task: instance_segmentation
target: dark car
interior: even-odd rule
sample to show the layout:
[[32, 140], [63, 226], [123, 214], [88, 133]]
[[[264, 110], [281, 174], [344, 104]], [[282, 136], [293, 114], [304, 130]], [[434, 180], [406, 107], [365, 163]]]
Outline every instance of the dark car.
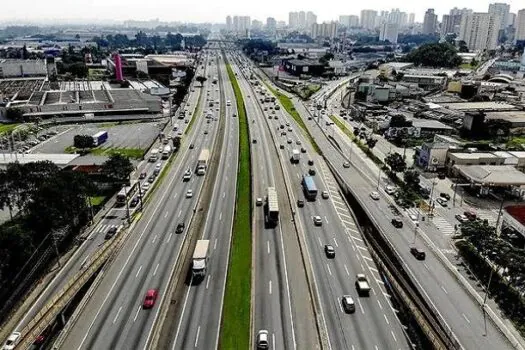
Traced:
[[301, 151], [302, 153], [306, 153], [306, 149], [303, 147], [302, 146]]
[[418, 260], [425, 260], [426, 255], [424, 251], [421, 250], [416, 247], [411, 247], [410, 250], [411, 254]]
[[441, 192], [443, 193], [440, 193], [440, 197], [447, 199], [445, 200], [450, 200], [451, 198], [452, 197], [448, 194], [446, 193]]
[[331, 245], [325, 245], [324, 247], [325, 253], [328, 259], [329, 258], [335, 258], [335, 248]]
[[153, 174], [149, 176], [148, 181], [149, 183], [153, 183], [155, 180], [156, 176], [157, 175]]
[[140, 173], [139, 178], [140, 179], [145, 179], [147, 176], [147, 172], [144, 171]]
[[280, 149], [284, 149], [286, 147], [282, 144], [280, 144]]
[[300, 199], [298, 199], [297, 202], [297, 206], [301, 208], [304, 207], [304, 200]]
[[394, 218], [391, 221], [392, 225], [397, 228], [401, 228], [403, 227], [403, 223], [400, 219]]
[[189, 145], [189, 149], [194, 149], [194, 144], [193, 143]]
[[314, 169], [310, 168], [308, 171], [308, 174], [312, 176], [314, 176], [316, 173]]
[[107, 232], [105, 236], [106, 241], [107, 239], [111, 239], [117, 232], [117, 228], [115, 227], [111, 227]]
[[257, 142], [256, 138], [255, 140], [254, 138], [252, 141], [253, 144], [256, 144]]
[[314, 161], [312, 160], [308, 160], [308, 165], [313, 166], [314, 165]]
[[179, 223], [176, 228], [176, 233], [179, 234], [184, 232], [185, 227], [185, 223], [183, 222], [181, 223]]
[[137, 196], [138, 197], [134, 197], [130, 202], [130, 207], [136, 207], [138, 205], [139, 201], [139, 197]]

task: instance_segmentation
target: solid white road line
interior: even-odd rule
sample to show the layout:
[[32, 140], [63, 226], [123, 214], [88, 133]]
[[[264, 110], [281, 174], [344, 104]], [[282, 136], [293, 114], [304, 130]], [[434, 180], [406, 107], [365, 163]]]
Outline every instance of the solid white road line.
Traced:
[[209, 288], [209, 284], [211, 276], [212, 275], [208, 275], [207, 277], [206, 288], [207, 290]]
[[269, 293], [271, 296], [272, 292], [272, 282], [270, 279], [269, 284]]
[[270, 253], [270, 243], [268, 239], [267, 244], [267, 251], [269, 255]]

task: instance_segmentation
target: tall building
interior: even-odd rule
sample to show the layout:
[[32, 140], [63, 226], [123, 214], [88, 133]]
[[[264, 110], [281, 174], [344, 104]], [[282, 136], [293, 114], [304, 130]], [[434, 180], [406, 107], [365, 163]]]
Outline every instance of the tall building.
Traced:
[[324, 22], [326, 23], [319, 24], [315, 23], [312, 25], [311, 32], [311, 37], [315, 39], [318, 38], [327, 38], [334, 39], [337, 34], [337, 22]]
[[266, 21], [266, 29], [270, 32], [275, 32], [277, 27], [277, 23], [274, 17], [268, 17]]
[[388, 11], [381, 11], [376, 17], [374, 25], [374, 28], [377, 28], [381, 26], [381, 24], [385, 23], [388, 21], [389, 13]]
[[257, 30], [261, 30], [263, 26], [263, 22], [256, 19], [255, 19], [251, 21], [251, 29]]
[[505, 29], [507, 25], [509, 12], [510, 10], [510, 5], [505, 3], [494, 3], [489, 5], [489, 8], [488, 13], [493, 16], [497, 17], [499, 20], [500, 25], [499, 29]]
[[514, 27], [516, 20], [516, 14], [514, 13], [509, 13], [507, 20], [507, 22], [506, 26], [509, 27]]
[[415, 13], [410, 13], [408, 17], [408, 24], [409, 26], [414, 25], [415, 21]]
[[388, 15], [388, 17], [387, 22], [397, 24], [398, 28], [406, 27], [408, 21], [408, 17], [406, 13], [402, 12], [398, 9], [392, 9], [392, 10]]
[[359, 24], [359, 17], [354, 15], [340, 15], [339, 18], [339, 23], [344, 26], [348, 28], [353, 27], [357, 27]]
[[433, 34], [436, 32], [437, 22], [437, 16], [434, 12], [434, 9], [428, 9], [425, 14], [424, 16], [423, 29], [423, 34]]
[[316, 23], [317, 23], [317, 17], [313, 12], [309, 11], [306, 14], [306, 26], [307, 28], [311, 28], [312, 25]]
[[500, 25], [500, 16], [494, 16], [488, 13], [472, 13], [463, 16], [460, 27], [460, 32], [458, 38], [465, 41], [468, 48], [473, 51], [493, 50], [497, 47], [497, 43]]
[[244, 36], [248, 36], [248, 33], [251, 27], [251, 20], [250, 16], [234, 16], [233, 19], [233, 31], [237, 32], [239, 34]]
[[522, 9], [518, 11], [515, 23], [515, 26], [516, 30], [514, 42], [516, 42], [520, 40], [525, 40], [525, 9]]
[[360, 22], [362, 27], [366, 29], [372, 30], [375, 28], [375, 24], [377, 15], [377, 11], [373, 10], [363, 10], [361, 11]]
[[291, 29], [297, 29], [299, 26], [299, 16], [298, 12], [289, 12], [289, 17], [288, 24]]
[[232, 31], [233, 27], [232, 17], [231, 16], [227, 16], [226, 19], [226, 30], [228, 31]]
[[380, 25], [380, 33], [379, 40], [387, 40], [391, 43], [397, 43], [399, 28], [398, 30], [399, 27], [397, 23], [392, 23], [386, 22]]
[[304, 11], [300, 11], [299, 13], [298, 11], [298, 28], [302, 29], [306, 28], [306, 13]]

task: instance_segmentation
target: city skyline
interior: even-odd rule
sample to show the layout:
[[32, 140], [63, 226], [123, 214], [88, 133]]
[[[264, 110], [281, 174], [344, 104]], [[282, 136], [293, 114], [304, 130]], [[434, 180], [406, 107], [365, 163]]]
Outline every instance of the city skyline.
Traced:
[[[64, 0], [50, 0], [44, 3], [22, 0], [17, 2], [8, 2], [4, 4], [0, 16], [0, 22], [13, 24], [22, 23], [57, 23], [57, 18], [59, 23], [101, 23], [108, 22], [116, 23], [128, 20], [157, 20], [165, 22], [200, 23], [217, 23], [224, 24], [226, 16], [247, 16], [265, 22], [267, 17], [272, 17], [279, 21], [288, 21], [288, 12], [301, 11], [311, 11], [316, 14], [318, 23], [336, 21], [340, 15], [360, 15], [361, 10], [391, 11], [396, 8], [403, 12], [410, 13], [415, 13], [415, 21], [422, 23], [425, 12], [428, 8], [434, 8], [439, 20], [454, 7], [469, 8], [476, 12], [487, 12], [490, 4], [497, 1], [476, 2], [468, 1], [459, 3], [449, 0], [442, 1], [436, 4], [428, 3], [393, 3], [382, 0], [374, 0], [361, 7], [337, 6], [338, 2], [328, 3], [289, 1], [286, 8], [282, 7], [280, 2], [271, 0], [260, 3], [215, 2], [210, 0], [203, 0], [198, 8], [192, 3], [188, 1], [175, 3], [165, 0], [159, 0], [154, 7], [145, 8], [144, 3], [132, 0], [124, 2], [120, 0], [88, 0], [83, 7], [70, 8]], [[503, 2], [509, 4], [511, 13], [516, 13], [525, 7], [523, 3], [517, 0]], [[201, 12], [201, 8], [207, 9]]]

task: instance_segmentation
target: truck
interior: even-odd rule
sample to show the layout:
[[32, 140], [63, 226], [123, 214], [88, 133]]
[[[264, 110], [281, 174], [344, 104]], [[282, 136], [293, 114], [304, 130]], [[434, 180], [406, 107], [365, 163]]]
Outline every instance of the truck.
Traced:
[[291, 163], [299, 163], [300, 159], [300, 151], [297, 149], [293, 149], [292, 152], [291, 159]]
[[196, 170], [196, 174], [199, 175], [205, 175], [207, 168], [209, 160], [209, 150], [207, 149], [203, 149], [200, 154], [198, 160]]
[[170, 145], [165, 145], [163, 149], [162, 155], [162, 159], [168, 159], [170, 157], [172, 150]]
[[198, 240], [196, 244], [192, 259], [191, 270], [192, 268], [192, 276], [194, 280], [201, 280], [205, 277], [208, 258], [209, 244], [210, 240]]
[[101, 131], [92, 136], [94, 145], [96, 147], [100, 145], [105, 142], [108, 139], [108, 135], [107, 131]]
[[159, 150], [156, 148], [155, 148], [151, 150], [150, 155], [148, 159], [149, 162], [156, 162], [159, 158]]
[[212, 83], [215, 84], [217, 84], [218, 80], [218, 78], [219, 77], [215, 76], [214, 75]]
[[275, 187], [268, 187], [267, 192], [266, 200], [264, 209], [265, 215], [265, 224], [266, 228], [272, 228], [276, 226], [278, 222], [279, 217], [279, 213], [278, 200], [277, 193]]
[[356, 277], [355, 285], [359, 295], [368, 296], [369, 296], [370, 292], [371, 289], [366, 277], [364, 274], [357, 274]]

